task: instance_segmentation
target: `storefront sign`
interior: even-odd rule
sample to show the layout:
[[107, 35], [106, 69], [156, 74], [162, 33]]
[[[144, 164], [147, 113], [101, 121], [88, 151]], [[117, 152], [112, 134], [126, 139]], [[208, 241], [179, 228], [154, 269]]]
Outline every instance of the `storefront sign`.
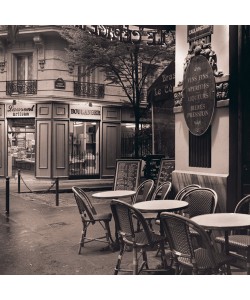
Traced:
[[34, 119], [36, 110], [35, 108], [35, 104], [19, 103], [16, 104], [10, 104], [6, 105], [6, 117], [9, 118], [29, 117], [33, 117]]
[[71, 105], [70, 108], [70, 118], [79, 119], [89, 119], [100, 120], [101, 118], [101, 107], [95, 106], [91, 107], [82, 105]]
[[173, 60], [165, 69], [161, 74], [154, 82], [150, 87], [148, 90], [148, 95], [147, 97], [149, 102], [154, 102], [164, 100], [173, 100], [173, 88], [175, 85], [175, 63]]
[[197, 40], [205, 36], [207, 36], [213, 33], [213, 25], [188, 25], [187, 28], [187, 40], [188, 42], [192, 41]]
[[55, 80], [55, 88], [58, 89], [65, 89], [65, 81], [61, 78], [57, 78], [59, 79]]
[[183, 109], [186, 122], [189, 129], [192, 134], [197, 135], [201, 135], [205, 133], [209, 126], [211, 122], [213, 116], [215, 104], [215, 89], [216, 89], [214, 76], [213, 71], [208, 61], [204, 56], [199, 55], [193, 57], [184, 75], [183, 82]]

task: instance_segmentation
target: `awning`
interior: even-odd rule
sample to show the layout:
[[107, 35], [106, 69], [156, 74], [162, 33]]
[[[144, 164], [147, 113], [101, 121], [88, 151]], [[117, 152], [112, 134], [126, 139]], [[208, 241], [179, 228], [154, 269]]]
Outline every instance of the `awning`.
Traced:
[[173, 60], [165, 69], [149, 88], [147, 92], [147, 100], [148, 102], [152, 102], [164, 100], [172, 100], [173, 98], [173, 88], [175, 85], [175, 63]]

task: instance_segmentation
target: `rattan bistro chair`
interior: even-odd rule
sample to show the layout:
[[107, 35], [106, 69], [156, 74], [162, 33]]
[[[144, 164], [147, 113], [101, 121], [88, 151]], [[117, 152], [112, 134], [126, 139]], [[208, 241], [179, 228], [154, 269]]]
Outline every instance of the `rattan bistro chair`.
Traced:
[[172, 183], [170, 181], [166, 181], [159, 185], [153, 193], [151, 199], [154, 200], [166, 200], [168, 197], [172, 187]]
[[[80, 254], [83, 246], [87, 243], [93, 241], [97, 241], [110, 244], [109, 245], [113, 250], [113, 240], [111, 235], [110, 226], [110, 222], [112, 218], [112, 213], [103, 213], [99, 214], [94, 207], [91, 202], [87, 195], [83, 190], [78, 187], [73, 186], [72, 190], [74, 194], [78, 209], [81, 216], [82, 223], [83, 227], [81, 236], [79, 249], [78, 254]], [[94, 225], [98, 223], [101, 225], [104, 230], [106, 236], [94, 237], [87, 236], [87, 231], [90, 224]]]
[[[176, 275], [186, 271], [188, 275], [191, 271], [192, 274], [225, 274], [226, 270], [225, 266], [233, 259], [230, 256], [225, 254], [216, 252], [208, 235], [204, 229], [196, 223], [189, 219], [180, 215], [171, 213], [164, 213], [160, 216], [163, 228], [167, 238], [172, 255]], [[198, 249], [194, 247], [190, 232], [190, 229], [198, 232], [201, 238], [201, 245]]]
[[183, 211], [184, 215], [185, 216], [189, 218], [196, 217], [194, 216], [205, 214], [214, 213], [216, 209], [218, 200], [218, 198], [217, 194], [213, 189], [200, 187], [202, 188], [196, 188], [189, 191], [184, 194], [181, 200], [185, 201], [189, 203], [188, 207]]
[[196, 188], [200, 188], [201, 186], [197, 184], [191, 184], [189, 185], [188, 185], [180, 189], [177, 193], [174, 199], [177, 200], [182, 200], [182, 198], [187, 192]]
[[154, 182], [152, 179], [148, 179], [144, 181], [137, 187], [136, 193], [134, 197], [133, 198], [132, 205], [138, 202], [145, 201], [149, 201], [147, 200], [151, 199], [151, 195], [153, 191], [154, 187]]
[[[239, 268], [242, 269], [246, 269], [248, 275], [250, 275], [250, 234], [249, 230], [234, 230], [229, 236], [228, 242], [229, 244], [229, 254], [233, 256], [236, 259], [233, 263], [234, 266]], [[250, 195], [248, 195], [241, 199], [241, 200], [236, 206], [234, 212], [237, 213], [250, 214]], [[215, 238], [215, 241], [221, 245], [223, 249], [225, 244], [225, 240], [224, 236], [220, 236]]]
[[[167, 267], [167, 263], [166, 258], [164, 247], [165, 237], [155, 233], [151, 231], [141, 212], [129, 204], [122, 201], [116, 200], [112, 200], [111, 204], [111, 208], [119, 237], [120, 246], [120, 250], [117, 261], [114, 273], [116, 276], [120, 272], [133, 272], [134, 275], [140, 274], [143, 270], [148, 272], [155, 271], [155, 269], [149, 269], [147, 257], [147, 250], [154, 249], [154, 247], [159, 245], [161, 250], [161, 258], [163, 270]], [[125, 250], [125, 246], [132, 247], [133, 251], [133, 269], [131, 270], [122, 268], [122, 260]], [[138, 232], [135, 229], [135, 223], [137, 220], [140, 222], [140, 226], [142, 230]]]

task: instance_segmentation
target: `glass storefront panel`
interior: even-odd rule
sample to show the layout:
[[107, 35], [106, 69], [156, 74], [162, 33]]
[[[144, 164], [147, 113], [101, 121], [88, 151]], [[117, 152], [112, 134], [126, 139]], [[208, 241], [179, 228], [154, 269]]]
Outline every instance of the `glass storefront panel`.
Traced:
[[34, 176], [35, 164], [35, 119], [9, 119], [8, 122], [8, 176], [14, 176], [19, 168], [23, 172]]
[[[132, 158], [135, 156], [134, 149], [135, 149], [134, 144], [135, 128], [135, 124], [133, 123], [122, 123], [121, 126], [121, 157], [124, 158]], [[141, 158], [147, 155], [152, 154], [152, 128], [151, 124], [140, 124], [140, 131], [138, 139], [139, 143], [139, 155]]]
[[95, 121], [88, 121], [76, 120], [70, 122], [69, 150], [69, 177], [94, 177], [99, 176], [99, 143], [100, 127], [100, 123]]

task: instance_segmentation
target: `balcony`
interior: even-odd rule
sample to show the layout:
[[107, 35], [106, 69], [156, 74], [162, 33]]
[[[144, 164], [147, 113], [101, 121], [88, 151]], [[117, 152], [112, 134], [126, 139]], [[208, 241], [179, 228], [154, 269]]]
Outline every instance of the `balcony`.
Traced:
[[100, 98], [104, 98], [104, 84], [98, 84], [83, 82], [78, 82], [74, 81], [74, 95], [76, 96], [89, 97]]
[[6, 95], [32, 95], [37, 94], [37, 80], [19, 80], [15, 81], [6, 81]]

